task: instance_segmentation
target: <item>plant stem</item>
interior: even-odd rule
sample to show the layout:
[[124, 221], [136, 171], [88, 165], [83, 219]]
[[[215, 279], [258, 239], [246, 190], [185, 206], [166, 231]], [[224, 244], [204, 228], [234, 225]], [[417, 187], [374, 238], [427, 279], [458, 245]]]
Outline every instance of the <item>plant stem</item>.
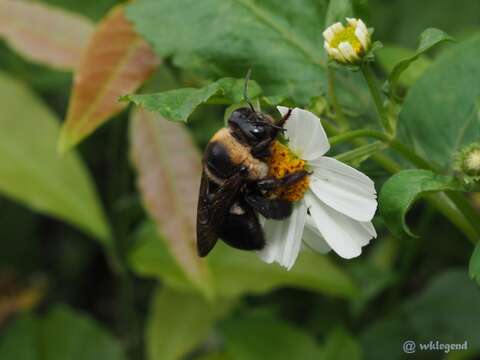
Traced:
[[427, 202], [433, 206], [454, 224], [458, 228], [464, 233], [471, 242], [475, 244], [479, 239], [479, 234], [470, 221], [468, 221], [464, 215], [463, 211], [459, 210], [452, 202], [448, 196], [444, 193], [440, 193], [426, 197]]
[[465, 217], [470, 223], [477, 233], [477, 240], [480, 239], [480, 224], [479, 215], [462, 193], [451, 191], [446, 193], [446, 196], [453, 202], [460, 212], [462, 212]]
[[327, 69], [328, 83], [328, 94], [330, 98], [334, 111], [335, 115], [335, 119], [339, 124], [341, 129], [348, 129], [349, 126], [346, 118], [338, 101], [335, 91], [335, 75], [334, 71], [330, 68]]
[[364, 137], [369, 137], [376, 138], [383, 141], [388, 141], [388, 136], [378, 131], [369, 129], [365, 129], [361, 130], [355, 130], [331, 137], [329, 141], [332, 147], [340, 143], [354, 139]]
[[343, 162], [351, 162], [355, 160], [370, 156], [384, 147], [384, 143], [378, 141], [372, 143], [366, 144], [350, 151], [345, 152], [339, 155], [335, 156], [336, 159]]
[[376, 83], [376, 79], [368, 63], [365, 63], [360, 66], [363, 75], [367, 83], [369, 89], [377, 111], [379, 118], [380, 124], [386, 133], [389, 134], [393, 133], [393, 129], [392, 129], [385, 110], [380, 92], [379, 91]]
[[361, 137], [368, 137], [377, 139], [386, 143], [394, 150], [396, 151], [419, 168], [434, 170], [432, 166], [429, 163], [409, 149], [407, 146], [388, 135], [379, 131], [374, 130], [370, 129], [364, 129], [362, 130], [357, 130], [349, 132], [339, 135], [333, 137], [329, 139], [332, 146], [347, 140], [349, 140]]

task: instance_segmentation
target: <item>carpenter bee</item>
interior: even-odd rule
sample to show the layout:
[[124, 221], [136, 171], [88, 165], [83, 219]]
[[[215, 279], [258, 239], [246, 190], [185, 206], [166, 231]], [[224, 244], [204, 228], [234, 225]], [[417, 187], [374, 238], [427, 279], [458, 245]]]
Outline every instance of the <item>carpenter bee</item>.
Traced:
[[[203, 167], [197, 213], [197, 249], [199, 256], [204, 257], [211, 251], [219, 238], [232, 247], [244, 250], [261, 250], [265, 244], [265, 239], [258, 217], [258, 213], [269, 219], [284, 219], [291, 215], [292, 203], [286, 200], [267, 196], [271, 191], [281, 187], [291, 185], [305, 177], [308, 173], [304, 171], [289, 174], [280, 179], [268, 176], [269, 170], [266, 160], [270, 155], [270, 145], [277, 139], [290, 115], [290, 111], [276, 123], [269, 115], [256, 111], [248, 100], [245, 90], [245, 98], [250, 106], [235, 110], [228, 119], [228, 126], [219, 130], [208, 143], [202, 161]], [[245, 89], [249, 80], [247, 75]]]

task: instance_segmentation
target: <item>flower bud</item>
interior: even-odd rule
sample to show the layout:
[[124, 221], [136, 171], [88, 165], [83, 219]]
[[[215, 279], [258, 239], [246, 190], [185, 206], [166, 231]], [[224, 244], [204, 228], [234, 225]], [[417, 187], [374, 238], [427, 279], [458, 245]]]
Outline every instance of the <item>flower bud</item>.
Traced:
[[330, 26], [323, 32], [324, 42], [324, 47], [330, 58], [340, 63], [347, 64], [358, 64], [362, 59], [365, 54], [367, 54], [371, 46], [371, 38], [370, 33], [364, 22], [360, 19], [346, 18], [348, 25], [344, 26], [342, 23], [338, 22]]
[[463, 149], [457, 156], [456, 169], [465, 175], [467, 182], [476, 181], [480, 181], [480, 143], [475, 143]]

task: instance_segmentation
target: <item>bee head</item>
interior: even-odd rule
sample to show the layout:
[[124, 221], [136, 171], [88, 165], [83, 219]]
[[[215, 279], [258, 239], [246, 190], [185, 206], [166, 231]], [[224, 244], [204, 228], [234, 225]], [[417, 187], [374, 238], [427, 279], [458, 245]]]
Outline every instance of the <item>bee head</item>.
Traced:
[[274, 124], [271, 118], [267, 115], [257, 112], [250, 108], [239, 108], [232, 113], [228, 121], [228, 125], [232, 132], [233, 136], [243, 143], [253, 146], [267, 139], [274, 139], [278, 133], [280, 128]]

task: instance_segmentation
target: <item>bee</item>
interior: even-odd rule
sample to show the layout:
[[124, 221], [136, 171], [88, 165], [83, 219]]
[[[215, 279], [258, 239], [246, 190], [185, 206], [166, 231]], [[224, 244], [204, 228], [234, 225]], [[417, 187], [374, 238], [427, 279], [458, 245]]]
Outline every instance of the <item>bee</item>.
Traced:
[[236, 109], [229, 118], [227, 127], [221, 129], [212, 137], [207, 146], [202, 161], [203, 169], [200, 187], [197, 214], [197, 250], [200, 257], [206, 256], [213, 248], [219, 238], [232, 247], [243, 250], [261, 250], [265, 245], [265, 238], [259, 221], [258, 214], [268, 219], [285, 219], [292, 214], [292, 203], [288, 200], [267, 196], [276, 188], [292, 185], [309, 174], [305, 171], [291, 173], [280, 179], [268, 176], [269, 172], [267, 160], [270, 155], [270, 146], [283, 130], [283, 126], [290, 116], [291, 110], [277, 122], [267, 114], [256, 111], [248, 100], [250, 107]]

